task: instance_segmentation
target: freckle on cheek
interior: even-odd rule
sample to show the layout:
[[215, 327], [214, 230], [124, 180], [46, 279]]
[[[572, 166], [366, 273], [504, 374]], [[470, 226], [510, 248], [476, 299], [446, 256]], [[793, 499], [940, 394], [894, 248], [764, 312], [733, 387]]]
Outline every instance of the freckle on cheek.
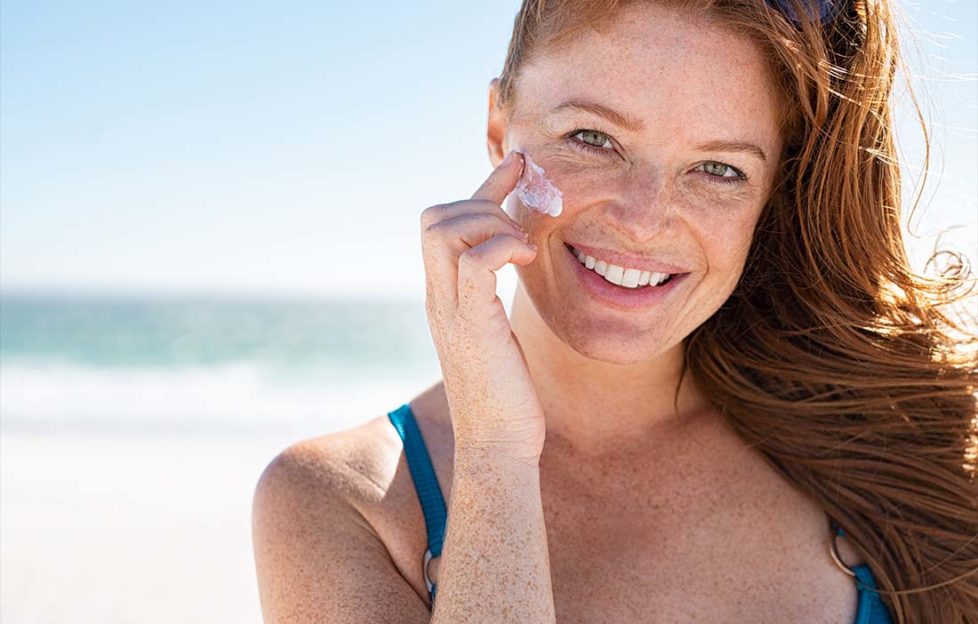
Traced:
[[522, 176], [514, 191], [521, 202], [528, 207], [542, 213], [555, 217], [561, 214], [563, 205], [562, 198], [562, 193], [550, 180], [545, 177], [545, 171], [530, 158], [528, 154], [523, 153], [526, 165]]

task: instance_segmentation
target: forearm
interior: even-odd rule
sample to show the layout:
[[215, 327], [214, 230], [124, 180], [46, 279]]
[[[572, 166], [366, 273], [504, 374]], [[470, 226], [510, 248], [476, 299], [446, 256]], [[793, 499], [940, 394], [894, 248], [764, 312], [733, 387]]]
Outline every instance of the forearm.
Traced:
[[473, 451], [457, 449], [445, 536], [437, 580], [438, 587], [432, 624], [499, 622], [529, 622], [544, 624], [555, 622], [555, 617], [547, 540], [540, 490], [539, 464], [505, 459], [489, 451]]

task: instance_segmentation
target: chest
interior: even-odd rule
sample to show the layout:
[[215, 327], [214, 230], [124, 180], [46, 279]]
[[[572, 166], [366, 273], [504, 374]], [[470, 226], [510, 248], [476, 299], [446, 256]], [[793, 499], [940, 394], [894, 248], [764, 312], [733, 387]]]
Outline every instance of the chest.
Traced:
[[[546, 526], [557, 620], [562, 624], [613, 622], [658, 622], [671, 624], [709, 622], [749, 623], [753, 624], [795, 622], [849, 624], [854, 621], [858, 596], [853, 582], [833, 565], [827, 552], [828, 534], [814, 510], [781, 500], [776, 510], [769, 498], [766, 508], [742, 490], [721, 489], [678, 498], [653, 491], [624, 496], [610, 488], [600, 493], [577, 489], [566, 483], [543, 482], [541, 492]], [[426, 540], [423, 517], [402, 526], [390, 545], [396, 560], [420, 595], [426, 595], [421, 566]], [[399, 498], [406, 508], [387, 517], [413, 517], [412, 507], [418, 506], [410, 483]], [[444, 488], [446, 503], [451, 506], [450, 488]], [[438, 582], [436, 561], [431, 570], [434, 582]]]
[[[828, 550], [830, 535], [824, 514], [816, 504], [790, 486], [760, 460], [719, 461], [717, 457], [692, 457], [657, 462], [661, 469], [650, 473], [620, 465], [565, 463], [541, 468], [541, 495], [546, 527], [557, 620], [560, 624], [612, 622], [727, 622], [732, 623], [797, 622], [851, 624], [855, 618], [858, 596], [854, 583], [832, 563]], [[382, 518], [400, 520], [386, 524], [386, 542], [399, 568], [426, 601], [421, 559], [427, 544], [425, 526], [411, 478], [403, 472], [391, 484]], [[433, 462], [446, 504], [451, 507], [452, 456], [438, 438], [430, 435]], [[437, 558], [429, 570], [437, 584]]]
[[852, 623], [858, 596], [853, 583], [832, 564], [827, 553], [828, 531], [822, 531], [818, 510], [799, 503], [791, 496], [766, 494], [747, 488], [703, 488], [689, 496], [654, 488], [629, 495], [611, 490], [600, 495], [561, 485], [542, 488], [557, 619], [560, 624], [606, 622], [813, 622]]
[[858, 595], [853, 584], [831, 564], [825, 551], [800, 541], [792, 542], [766, 525], [744, 526], [738, 519], [704, 518], [685, 523], [664, 520], [654, 527], [630, 517], [627, 511], [607, 509], [605, 513], [591, 515], [589, 523], [577, 519], [584, 514], [545, 509], [557, 621], [562, 623], [629, 622], [729, 622], [733, 623], [792, 622], [826, 622], [850, 624], [854, 619]]

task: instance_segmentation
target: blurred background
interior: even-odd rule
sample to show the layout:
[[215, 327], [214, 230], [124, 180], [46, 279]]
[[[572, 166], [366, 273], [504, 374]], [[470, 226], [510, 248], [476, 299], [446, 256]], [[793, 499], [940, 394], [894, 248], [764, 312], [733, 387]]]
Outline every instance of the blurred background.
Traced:
[[[469, 197], [490, 171], [485, 141], [488, 82], [501, 70], [518, 1], [455, 2], [48, 2], [1, 0], [0, 15], [0, 617], [4, 624], [63, 622], [261, 622], [249, 527], [252, 492], [264, 465], [291, 442], [351, 427], [400, 406], [441, 376], [424, 315], [424, 280], [418, 218], [425, 206]], [[923, 183], [923, 143], [902, 78], [897, 102], [909, 251], [920, 269], [942, 230], [941, 245], [964, 253], [978, 267], [978, 9], [972, 0], [901, 1], [905, 59], [933, 137], [932, 165]], [[500, 295], [509, 307], [516, 276], [511, 266], [500, 271]], [[909, 220], [910, 203], [919, 194], [919, 207]]]

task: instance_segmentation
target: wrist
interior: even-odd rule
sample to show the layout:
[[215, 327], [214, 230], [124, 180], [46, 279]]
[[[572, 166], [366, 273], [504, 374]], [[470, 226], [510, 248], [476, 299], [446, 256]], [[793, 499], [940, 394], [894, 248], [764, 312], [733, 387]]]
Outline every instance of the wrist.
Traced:
[[454, 449], [454, 461], [456, 469], [468, 469], [483, 470], [496, 468], [511, 469], [539, 469], [540, 452], [533, 448], [502, 444], [471, 441], [456, 442]]

